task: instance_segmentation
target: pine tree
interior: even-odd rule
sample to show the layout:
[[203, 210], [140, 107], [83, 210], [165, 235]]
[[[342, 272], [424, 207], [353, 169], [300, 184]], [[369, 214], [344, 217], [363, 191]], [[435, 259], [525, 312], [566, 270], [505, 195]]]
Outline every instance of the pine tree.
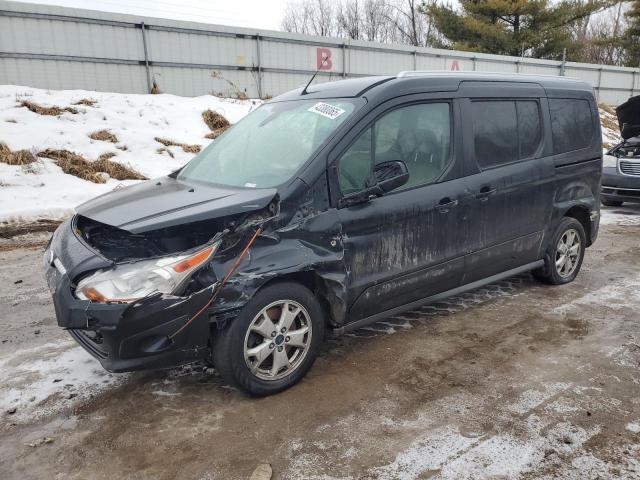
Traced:
[[561, 58], [565, 47], [569, 59], [580, 49], [580, 45], [574, 40], [571, 28], [577, 22], [610, 5], [612, 0], [560, 0], [552, 4], [549, 0], [460, 0], [460, 11], [449, 5], [433, 4], [425, 8], [425, 13], [431, 17], [440, 33], [445, 37], [449, 46], [454, 49], [495, 54], [553, 59]]

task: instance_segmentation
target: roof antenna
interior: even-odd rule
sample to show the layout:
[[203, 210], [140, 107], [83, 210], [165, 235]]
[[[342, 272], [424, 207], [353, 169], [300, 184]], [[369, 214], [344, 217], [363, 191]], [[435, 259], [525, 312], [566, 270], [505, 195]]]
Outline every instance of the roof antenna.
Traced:
[[314, 80], [316, 76], [325, 64], [328, 59], [328, 56], [323, 56], [320, 65], [311, 78], [304, 88], [301, 93], [301, 95], [305, 95], [308, 94], [307, 89], [313, 81]]

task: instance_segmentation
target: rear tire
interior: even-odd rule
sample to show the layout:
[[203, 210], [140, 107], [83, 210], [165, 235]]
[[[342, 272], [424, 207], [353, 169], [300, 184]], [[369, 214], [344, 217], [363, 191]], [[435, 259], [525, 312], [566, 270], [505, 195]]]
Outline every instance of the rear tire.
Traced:
[[566, 217], [561, 220], [552, 237], [544, 259], [545, 266], [532, 272], [539, 281], [554, 285], [561, 285], [573, 281], [579, 272], [583, 261], [586, 244], [586, 235], [582, 224], [574, 218]]
[[604, 206], [613, 207], [618, 207], [622, 205], [624, 203], [621, 201], [609, 200], [602, 198], [601, 197], [601, 202]]
[[292, 282], [282, 282], [269, 285], [259, 291], [244, 307], [228, 328], [215, 332], [212, 355], [215, 367], [226, 382], [237, 387], [252, 396], [264, 396], [274, 394], [291, 387], [303, 378], [314, 362], [324, 335], [324, 317], [322, 309], [314, 294], [302, 285]]

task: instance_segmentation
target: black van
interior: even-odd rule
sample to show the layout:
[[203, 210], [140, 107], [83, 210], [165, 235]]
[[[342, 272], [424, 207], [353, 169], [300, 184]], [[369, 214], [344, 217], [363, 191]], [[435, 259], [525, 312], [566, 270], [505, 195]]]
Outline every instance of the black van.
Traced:
[[602, 148], [598, 110], [590, 85], [565, 78], [520, 75], [404, 72], [396, 76], [359, 78], [322, 84], [284, 94], [255, 110], [174, 174], [108, 193], [78, 207], [76, 215], [57, 229], [45, 253], [48, 282], [52, 290], [58, 322], [108, 370], [116, 372], [175, 365], [200, 359], [211, 360], [225, 379], [253, 395], [276, 393], [298, 382], [311, 367], [325, 333], [340, 334], [397, 313], [526, 271], [551, 284], [564, 284], [576, 278], [586, 249], [598, 234]]

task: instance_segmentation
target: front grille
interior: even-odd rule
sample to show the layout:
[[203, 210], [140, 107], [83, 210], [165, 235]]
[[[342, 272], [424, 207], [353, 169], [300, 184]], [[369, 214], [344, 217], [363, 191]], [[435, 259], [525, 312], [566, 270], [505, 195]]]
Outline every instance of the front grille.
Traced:
[[108, 352], [102, 349], [102, 336], [94, 332], [89, 333], [79, 329], [69, 329], [69, 334], [91, 354], [98, 359], [104, 359], [108, 357]]
[[621, 160], [619, 163], [620, 169], [623, 174], [635, 176], [640, 176], [640, 162], [630, 162]]

